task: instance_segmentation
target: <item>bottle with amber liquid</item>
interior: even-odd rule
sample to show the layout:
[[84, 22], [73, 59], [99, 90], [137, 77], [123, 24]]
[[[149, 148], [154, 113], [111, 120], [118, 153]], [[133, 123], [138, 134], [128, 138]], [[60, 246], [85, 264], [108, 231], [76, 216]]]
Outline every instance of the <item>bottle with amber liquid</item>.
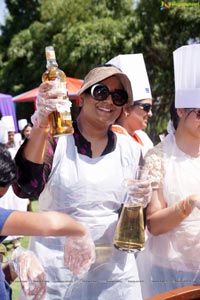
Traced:
[[[114, 236], [113, 243], [114, 247], [120, 250], [128, 252], [136, 252], [140, 251], [144, 248], [145, 242], [144, 219], [144, 208], [142, 202], [143, 194], [128, 194], [128, 187], [131, 186], [136, 188], [135, 191], [136, 191], [138, 185], [147, 180], [148, 176], [148, 170], [145, 170], [143, 167], [139, 166], [136, 171], [129, 170], [129, 166], [126, 172], [129, 176], [124, 179], [124, 186], [127, 190], [123, 206], [116, 228]], [[130, 166], [130, 169], [135, 169]]]
[[113, 244], [118, 250], [120, 250], [128, 252], [137, 252], [141, 250], [144, 246], [145, 242], [144, 225], [144, 221], [143, 206], [139, 204], [134, 203], [130, 203], [133, 201], [127, 201], [127, 203], [123, 206], [119, 221], [118, 222], [115, 233]]
[[55, 51], [51, 45], [45, 48], [46, 59], [47, 63], [46, 66], [46, 70], [42, 76], [42, 82], [50, 81], [54, 81], [56, 92], [57, 92], [59, 101], [56, 106], [56, 111], [52, 112], [49, 116], [50, 124], [50, 132], [52, 136], [58, 136], [68, 134], [73, 134], [74, 130], [72, 125], [71, 108], [72, 104], [68, 97], [67, 88], [67, 83], [66, 76], [64, 72], [58, 68], [58, 65], [56, 60]]

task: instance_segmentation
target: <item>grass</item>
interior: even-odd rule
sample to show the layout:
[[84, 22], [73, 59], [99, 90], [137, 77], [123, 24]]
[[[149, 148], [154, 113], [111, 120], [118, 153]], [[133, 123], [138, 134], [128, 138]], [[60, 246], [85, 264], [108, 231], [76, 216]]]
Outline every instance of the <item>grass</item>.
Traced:
[[[20, 283], [18, 278], [11, 284], [12, 292], [12, 300], [17, 300], [19, 299]], [[20, 241], [21, 242], [21, 246], [26, 249], [28, 248], [29, 238], [28, 236], [24, 236]], [[38, 202], [36, 199], [34, 202], [33, 200], [31, 204], [32, 208], [32, 211], [37, 211], [38, 209]]]

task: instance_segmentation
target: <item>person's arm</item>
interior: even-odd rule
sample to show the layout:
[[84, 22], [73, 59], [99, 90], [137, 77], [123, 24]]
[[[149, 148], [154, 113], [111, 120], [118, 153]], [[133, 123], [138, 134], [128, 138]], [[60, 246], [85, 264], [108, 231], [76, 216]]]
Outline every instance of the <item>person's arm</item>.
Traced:
[[36, 103], [37, 109], [31, 118], [31, 120], [34, 126], [33, 127], [27, 143], [24, 149], [24, 158], [34, 163], [40, 164], [44, 164], [44, 155], [47, 150], [47, 146], [48, 136], [50, 126], [49, 121], [49, 116], [52, 112], [56, 110], [56, 105], [59, 101], [58, 95], [58, 91], [55, 87], [55, 84], [52, 82], [44, 82], [40, 85]]
[[86, 230], [84, 226], [76, 221], [68, 215], [63, 213], [50, 211], [48, 212], [30, 212], [12, 211], [5, 221], [0, 234], [4, 236], [16, 235], [20, 235], [29, 236], [29, 235], [36, 236], [83, 236], [86, 234]]
[[46, 150], [44, 154], [44, 163], [42, 164], [35, 163], [28, 160], [24, 157], [24, 150], [27, 146], [28, 140], [25, 141], [18, 151], [16, 155], [15, 160], [17, 167], [18, 171], [17, 182], [13, 184], [13, 189], [16, 195], [21, 198], [32, 198], [37, 199], [42, 191], [48, 179], [51, 169], [53, 158], [57, 143], [57, 139], [53, 139], [49, 133], [48, 140], [46, 146]]
[[150, 204], [148, 205], [146, 214], [147, 216], [147, 225], [149, 230], [153, 235], [157, 235], [165, 233], [171, 230], [179, 225], [184, 219], [190, 215], [195, 206], [197, 206], [200, 198], [200, 195], [190, 195], [184, 199], [180, 199], [180, 201], [174, 205], [168, 207], [164, 198], [162, 189], [158, 189], [153, 191], [152, 198]]
[[[34, 197], [38, 198], [39, 195], [43, 189], [45, 184], [48, 179], [48, 175], [50, 174], [54, 151], [52, 152], [49, 146], [52, 139], [49, 135], [49, 114], [56, 110], [56, 95], [52, 91], [56, 92], [50, 82], [45, 82], [40, 85], [37, 99], [36, 103], [37, 105], [37, 109], [32, 116], [31, 120], [34, 126], [33, 127], [29, 139], [25, 141], [19, 150], [15, 158], [16, 164], [18, 168], [18, 178], [17, 183], [13, 185], [13, 189], [17, 196], [22, 197]], [[45, 158], [48, 156], [51, 156], [50, 160]]]
[[182, 215], [176, 210], [175, 206], [167, 207], [167, 206], [162, 193], [162, 189], [158, 189], [153, 191], [151, 201], [147, 208], [146, 212], [147, 226], [149, 231], [154, 235], [158, 235], [164, 233], [165, 233], [170, 230], [179, 225], [182, 220], [184, 219]]
[[35, 128], [33, 127], [29, 138], [27, 142], [23, 152], [24, 156], [25, 159], [38, 164], [43, 164], [44, 162], [44, 157], [45, 151], [47, 144], [48, 138], [48, 134], [49, 128], [41, 127], [43, 128]]
[[[10, 211], [2, 210], [3, 221], [1, 219], [1, 230], [0, 235], [6, 236], [7, 235], [18, 235], [53, 236], [67, 236], [73, 238], [71, 243], [69, 239], [63, 250], [64, 252], [64, 260], [66, 265], [72, 271], [82, 272], [88, 269], [95, 260], [95, 246], [90, 236], [88, 229], [83, 225], [77, 222], [72, 218], [66, 214], [58, 212], [32, 212]], [[19, 277], [24, 291], [26, 295], [37, 293], [39, 292], [44, 295], [46, 286], [44, 270], [34, 253], [28, 250], [18, 247], [14, 252], [9, 262], [2, 267], [6, 278], [9, 283], [13, 282], [17, 276]], [[77, 250], [76, 246], [78, 244], [79, 250], [73, 258], [73, 264], [71, 260], [72, 254], [68, 249], [73, 247]], [[78, 271], [77, 270], [77, 260], [78, 262]]]
[[181, 197], [177, 203], [169, 207], [168, 206], [163, 194], [164, 174], [165, 174], [163, 164], [163, 143], [161, 143], [148, 151], [145, 157], [145, 166], [149, 171], [150, 180], [152, 185], [153, 191], [150, 203], [147, 207], [146, 214], [147, 226], [149, 230], [153, 235], [157, 235], [165, 233], [171, 230], [176, 227], [191, 213], [195, 206], [199, 207], [198, 206], [198, 199], [200, 199], [200, 195], [191, 195], [182, 200]]

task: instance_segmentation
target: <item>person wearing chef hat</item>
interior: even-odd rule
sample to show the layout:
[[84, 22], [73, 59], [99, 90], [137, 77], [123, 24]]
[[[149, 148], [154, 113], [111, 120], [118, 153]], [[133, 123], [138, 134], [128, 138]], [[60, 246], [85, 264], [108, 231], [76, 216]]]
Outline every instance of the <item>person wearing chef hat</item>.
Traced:
[[145, 299], [150, 296], [173, 289], [189, 285], [199, 284], [200, 280], [200, 258], [199, 254], [200, 248], [200, 177], [199, 175], [200, 165], [200, 63], [199, 59], [200, 53], [200, 44], [195, 44], [191, 45], [183, 46], [173, 52], [175, 83], [175, 103], [170, 107], [171, 118], [174, 129], [165, 137], [163, 141], [148, 151], [145, 157], [145, 164], [149, 171], [152, 184], [153, 192], [151, 201], [147, 208], [147, 223], [149, 231], [149, 235], [144, 252], [138, 255], [137, 260], [142, 287], [143, 298]]
[[119, 68], [127, 75], [131, 82], [134, 104], [127, 104], [123, 107], [122, 112], [112, 127], [112, 131], [132, 136], [133, 140], [140, 144], [142, 148], [143, 157], [148, 150], [148, 149], [152, 148], [153, 144], [151, 140], [144, 130], [146, 129], [148, 123], [148, 119], [152, 116], [152, 98], [150, 85], [144, 60], [143, 54], [140, 53], [136, 54], [131, 54], [119, 55], [108, 61], [108, 64], [112, 64]]
[[0, 121], [0, 143], [5, 145], [6, 144], [8, 143], [8, 136], [7, 127], [5, 123], [1, 120]]
[[[21, 141], [21, 139], [16, 139], [19, 137], [18, 134], [15, 134], [15, 130], [14, 121], [12, 116], [2, 116], [1, 120], [0, 121], [0, 143], [6, 146], [6, 147], [11, 155], [12, 159], [14, 159], [16, 153], [20, 145], [19, 141]], [[12, 209], [22, 211], [27, 211], [27, 206], [29, 202], [29, 198], [21, 198], [16, 195], [13, 191], [12, 187], [10, 186], [6, 194], [2, 197], [1, 198], [1, 207], [2, 207], [6, 209]], [[21, 245], [20, 244], [20, 240], [23, 236], [16, 236], [12, 235], [14, 236], [8, 236], [3, 242], [9, 245], [7, 246], [11, 246], [8, 244], [12, 243], [14, 248], [16, 248]], [[21, 138], [21, 134], [19, 134], [20, 136]]]
[[16, 133], [15, 130], [14, 120], [12, 116], [8, 115], [10, 116], [2, 116], [1, 121], [5, 124], [8, 136], [8, 141], [6, 144], [7, 149], [8, 148], [10, 153], [11, 153], [12, 157], [13, 159], [18, 149], [21, 144], [21, 139], [22, 141], [21, 135], [20, 133]]
[[8, 141], [6, 146], [9, 148], [14, 148], [15, 146], [14, 140], [15, 130], [14, 121], [12, 116], [2, 116], [1, 121], [5, 124], [8, 136]]

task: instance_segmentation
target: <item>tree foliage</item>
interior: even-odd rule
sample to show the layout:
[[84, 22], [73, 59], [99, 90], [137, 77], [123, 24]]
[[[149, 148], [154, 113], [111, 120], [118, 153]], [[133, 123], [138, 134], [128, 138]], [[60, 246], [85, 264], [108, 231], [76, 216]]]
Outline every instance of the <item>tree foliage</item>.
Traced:
[[106, 62], [116, 55], [130, 53], [143, 53], [146, 64], [154, 98], [154, 115], [150, 122], [149, 133], [155, 141], [157, 133], [165, 129], [169, 116], [169, 106], [174, 96], [173, 51], [180, 46], [189, 43], [199, 42], [200, 10], [196, 7], [191, 8], [182, 6], [161, 10], [159, 0], [152, 0], [148, 1], [142, 0], [135, 2], [131, 0], [56, 0], [52, 1], [46, 0], [5, 0], [9, 13], [5, 25], [1, 27], [2, 33], [0, 37], [0, 91], [15, 95], [35, 87], [41, 82], [41, 76], [45, 69], [45, 56], [44, 47], [51, 44], [55, 47], [58, 63], [68, 76], [83, 78], [92, 65]]
[[192, 7], [182, 6], [183, 1], [175, 1], [181, 5], [179, 6], [169, 8], [171, 9], [160, 10], [161, 1], [157, 0], [146, 1], [144, 0], [140, 0], [135, 11], [137, 18], [137, 23], [133, 22], [130, 26], [130, 30], [141, 33], [141, 38], [135, 43], [134, 38], [133, 37], [134, 52], [143, 52], [152, 89], [152, 93], [154, 98], [154, 115], [150, 122], [149, 131], [154, 141], [158, 133], [164, 131], [167, 125], [169, 118], [169, 108], [171, 103], [174, 99], [174, 83], [173, 60], [173, 51], [179, 47], [187, 44], [191, 42], [195, 43], [199, 42], [200, 34], [199, 30], [200, 22], [200, 10], [198, 6]]

